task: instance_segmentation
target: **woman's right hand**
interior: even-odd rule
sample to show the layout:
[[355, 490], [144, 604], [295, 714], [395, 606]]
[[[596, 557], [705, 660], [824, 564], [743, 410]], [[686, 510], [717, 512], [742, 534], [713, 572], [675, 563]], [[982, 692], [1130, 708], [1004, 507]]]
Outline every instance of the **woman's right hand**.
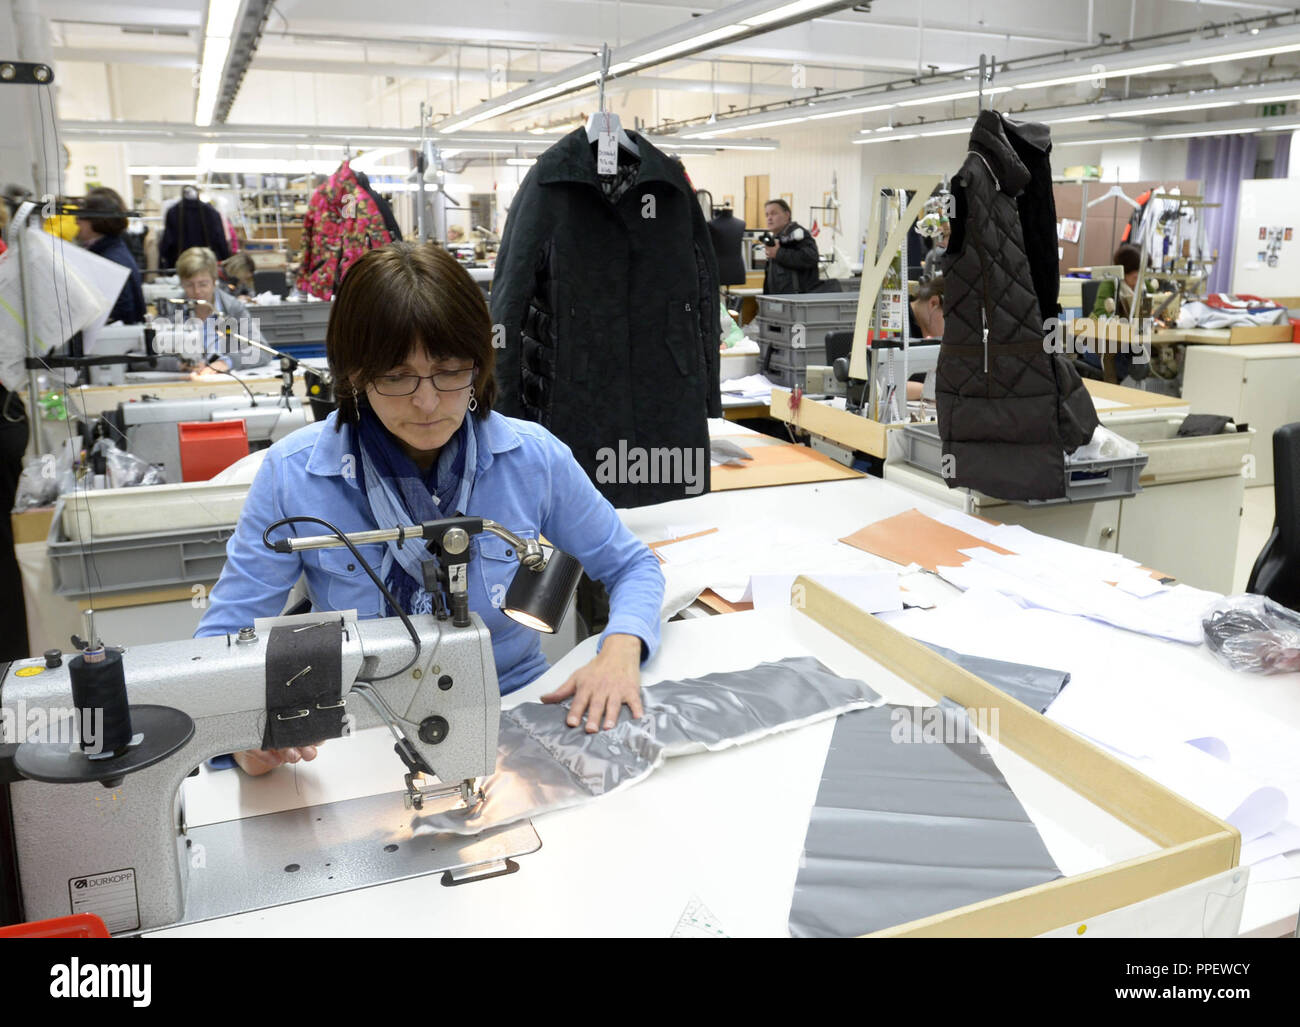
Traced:
[[301, 760], [308, 761], [315, 760], [318, 746], [306, 745], [301, 747], [265, 750], [259, 749], [246, 750], [234, 753], [233, 757], [239, 767], [251, 776], [260, 776], [285, 763], [296, 763]]

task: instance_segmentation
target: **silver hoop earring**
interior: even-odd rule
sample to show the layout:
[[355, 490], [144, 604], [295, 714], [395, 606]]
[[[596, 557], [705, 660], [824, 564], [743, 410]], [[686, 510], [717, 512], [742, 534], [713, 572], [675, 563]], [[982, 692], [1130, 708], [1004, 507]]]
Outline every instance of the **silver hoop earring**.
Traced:
[[474, 388], [471, 384], [470, 389], [470, 398], [468, 404], [468, 410], [472, 412], [476, 411], [478, 407], [478, 402], [475, 396]]

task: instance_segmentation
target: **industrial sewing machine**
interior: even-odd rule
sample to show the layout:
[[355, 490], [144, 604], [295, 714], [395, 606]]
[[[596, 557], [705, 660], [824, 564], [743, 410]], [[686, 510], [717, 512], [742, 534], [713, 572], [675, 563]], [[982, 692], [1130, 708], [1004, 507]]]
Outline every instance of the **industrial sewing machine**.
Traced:
[[[116, 934], [214, 917], [439, 871], [446, 885], [514, 872], [514, 857], [541, 847], [529, 822], [469, 836], [416, 837], [409, 809], [430, 812], [474, 803], [480, 794], [475, 781], [495, 768], [500, 699], [489, 632], [468, 606], [467, 581], [471, 535], [486, 530], [510, 542], [521, 564], [502, 604], [505, 613], [535, 629], [555, 631], [582, 572], [577, 560], [480, 518], [460, 517], [347, 535], [352, 547], [369, 543], [426, 544], [435, 558], [425, 563], [425, 586], [434, 598], [434, 614], [359, 621], [353, 611], [262, 619], [233, 634], [121, 649], [103, 645], [90, 624], [77, 656], [53, 651], [0, 669], [0, 923], [88, 912], [101, 915]], [[181, 785], [207, 758], [247, 749], [282, 748], [340, 738], [374, 725], [389, 727], [405, 777], [404, 791], [196, 827], [186, 825]], [[263, 541], [279, 552], [344, 545], [337, 534]]]
[[308, 423], [302, 400], [297, 397], [227, 395], [191, 399], [165, 400], [146, 399], [119, 403], [112, 416], [117, 432], [112, 433], [114, 438], [123, 439], [127, 450], [151, 464], [162, 465], [168, 482], [181, 482], [182, 473], [178, 425], [183, 422], [244, 420], [251, 452], [266, 447]]

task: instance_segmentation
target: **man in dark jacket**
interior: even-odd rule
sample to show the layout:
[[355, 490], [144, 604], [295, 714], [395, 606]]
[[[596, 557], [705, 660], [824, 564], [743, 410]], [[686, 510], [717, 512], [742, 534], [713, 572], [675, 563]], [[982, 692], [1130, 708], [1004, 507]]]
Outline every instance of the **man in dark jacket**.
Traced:
[[199, 246], [212, 250], [219, 262], [230, 257], [230, 249], [221, 216], [212, 204], [202, 201], [196, 188], [186, 185], [181, 199], [165, 211], [164, 231], [159, 250], [160, 267], [169, 270], [173, 268], [180, 254], [188, 249]]
[[815, 240], [808, 231], [793, 220], [789, 205], [782, 198], [768, 201], [765, 207], [765, 216], [768, 233], [774, 237], [774, 243], [765, 247], [767, 261], [763, 292], [767, 294], [790, 294], [811, 292], [817, 287], [819, 280], [819, 251]]

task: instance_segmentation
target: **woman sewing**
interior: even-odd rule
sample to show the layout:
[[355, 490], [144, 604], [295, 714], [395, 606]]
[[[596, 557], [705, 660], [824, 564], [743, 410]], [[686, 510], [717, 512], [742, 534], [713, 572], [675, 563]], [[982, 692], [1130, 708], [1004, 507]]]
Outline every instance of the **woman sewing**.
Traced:
[[[631, 534], [561, 442], [541, 427], [492, 412], [495, 385], [491, 319], [479, 287], [445, 250], [401, 241], [364, 254], [348, 271], [335, 297], [327, 335], [327, 353], [339, 400], [338, 411], [272, 445], [252, 486], [198, 636], [233, 633], [260, 617], [278, 615], [299, 576], [303, 574], [315, 609], [356, 609], [361, 617], [394, 616], [394, 611], [346, 547], [275, 554], [262, 543], [263, 528], [282, 517], [310, 513], [349, 533], [461, 514], [492, 519], [523, 538], [544, 538], [581, 561], [590, 577], [604, 582], [610, 592], [610, 616], [595, 658], [542, 701], [572, 700], [567, 722], [592, 732], [613, 727], [624, 704], [641, 717], [639, 666], [657, 648], [664, 579], [653, 554]], [[519, 689], [547, 670], [537, 633], [508, 618], [498, 606], [519, 564], [504, 542], [486, 533], [473, 537], [468, 602], [490, 631], [501, 694]], [[396, 601], [407, 612], [429, 609], [416, 546], [360, 546]], [[253, 775], [315, 755], [315, 746], [236, 753], [238, 765]]]
[[[233, 336], [244, 335], [259, 343], [263, 341], [245, 305], [225, 290], [217, 288], [219, 269], [215, 252], [205, 247], [193, 247], [184, 251], [177, 260], [176, 270], [186, 297], [197, 318], [203, 321], [202, 359], [195, 361], [181, 360], [180, 369], [190, 371], [192, 379], [240, 368], [244, 370], [269, 363], [271, 355]], [[227, 338], [225, 326], [230, 326], [232, 334]]]

